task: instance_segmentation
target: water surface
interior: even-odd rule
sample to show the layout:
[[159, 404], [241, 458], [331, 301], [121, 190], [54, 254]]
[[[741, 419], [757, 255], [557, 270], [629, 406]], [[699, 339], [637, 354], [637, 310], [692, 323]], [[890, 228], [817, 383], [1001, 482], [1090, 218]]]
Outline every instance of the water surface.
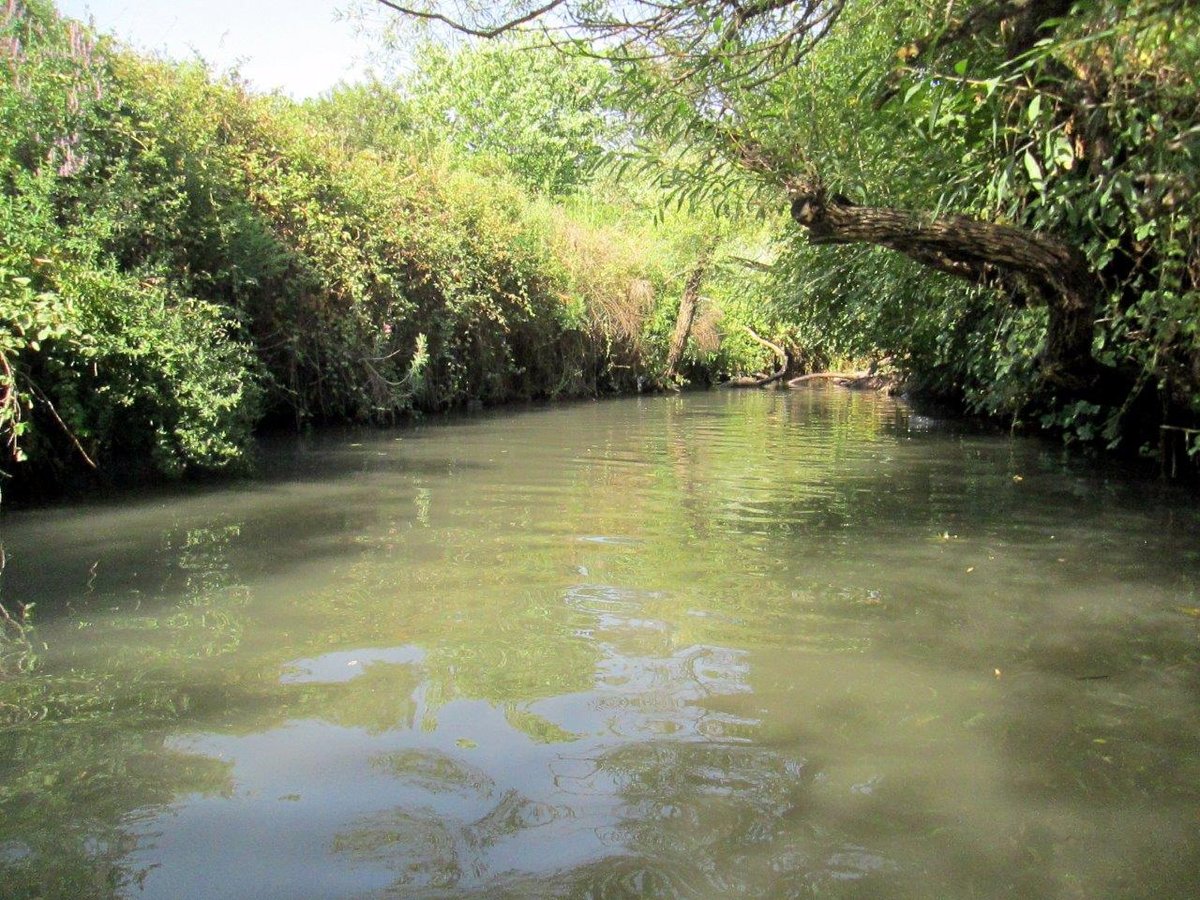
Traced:
[[1183, 897], [1200, 893], [1200, 538], [1194, 497], [1151, 480], [1064, 459], [1058, 447], [931, 422], [886, 398], [817, 389], [647, 398], [491, 414], [397, 431], [331, 436], [264, 447], [259, 480], [6, 516], [4, 595], [38, 602], [39, 675], [0, 686], [0, 889], [6, 895], [174, 897], [510, 896]]

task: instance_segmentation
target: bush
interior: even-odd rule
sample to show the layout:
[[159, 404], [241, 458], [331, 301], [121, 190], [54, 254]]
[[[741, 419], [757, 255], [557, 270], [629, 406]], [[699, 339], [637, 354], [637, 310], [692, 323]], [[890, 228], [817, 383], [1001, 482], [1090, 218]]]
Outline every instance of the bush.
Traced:
[[[433, 128], [413, 129], [413, 104], [381, 88], [341, 91], [318, 105], [250, 95], [233, 79], [215, 79], [202, 65], [172, 65], [130, 54], [37, 3], [8, 5], [0, 26], [7, 62], [0, 76], [0, 424], [17, 481], [133, 459], [171, 475], [237, 464], [258, 422], [390, 422], [415, 410], [631, 389], [661, 355], [661, 322], [681, 288], [684, 272], [670, 262], [678, 240], [660, 235], [643, 210], [626, 203], [562, 203], [531, 186], [531, 170], [505, 167], [494, 154], [472, 155]], [[555, 170], [555, 185], [581, 185], [578, 174]], [[591, 148], [576, 116], [570, 140]]]

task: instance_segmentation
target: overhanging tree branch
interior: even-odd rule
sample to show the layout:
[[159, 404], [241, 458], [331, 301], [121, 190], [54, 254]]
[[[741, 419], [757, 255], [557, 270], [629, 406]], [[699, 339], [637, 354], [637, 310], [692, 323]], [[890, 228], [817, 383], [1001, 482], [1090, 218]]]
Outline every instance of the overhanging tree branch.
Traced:
[[550, 0], [545, 4], [526, 13], [504, 21], [490, 28], [476, 28], [437, 12], [425, 11], [403, 6], [390, 0], [375, 0], [380, 4], [396, 12], [413, 18], [441, 23], [460, 33], [484, 39], [494, 38], [534, 21], [547, 13], [565, 4], [567, 0]]
[[522, 0], [502, 0], [490, 6], [465, 3], [448, 13], [446, 0], [376, 0], [379, 4], [408, 19], [441, 24], [462, 34], [487, 40], [534, 25], [544, 35], [560, 31], [572, 41], [588, 41], [614, 63], [654, 59], [670, 59], [690, 76], [704, 71], [715, 81], [745, 81], [764, 70], [781, 70], [795, 64], [830, 29], [846, 0], [655, 0], [626, 0], [613, 4], [588, 0], [549, 0], [528, 10]]
[[[759, 144], [709, 124], [714, 142], [736, 163], [788, 189], [793, 219], [807, 230], [812, 244], [871, 244], [892, 249], [930, 268], [974, 283], [1003, 287], [1012, 302], [1044, 304], [1050, 316], [1041, 364], [1045, 379], [1069, 393], [1087, 392], [1100, 378], [1100, 367], [1092, 354], [1096, 302], [1103, 291], [1081, 251], [1051, 235], [957, 215], [931, 216], [893, 208], [860, 206], [839, 195], [827, 196], [821, 178], [803, 158], [778, 159]], [[691, 103], [711, 103], [711, 90], [724, 76], [706, 71], [712, 62], [743, 87], [780, 70], [822, 38], [843, 6], [843, 0], [640, 0], [614, 4], [553, 0], [496, 25], [458, 22], [440, 13], [415, 11], [390, 0], [378, 2], [411, 17], [437, 20], [468, 34], [487, 38], [532, 21], [559, 7], [567, 25], [593, 41], [620, 38], [614, 60], [631, 47], [665, 53], [680, 64], [674, 81], [692, 81]], [[970, 4], [965, 15], [935, 36], [910, 48], [902, 57], [911, 65], [916, 57], [952, 43], [983, 35], [1007, 41], [1009, 55], [1024, 52], [1051, 21], [1071, 11], [1073, 0], [1002, 0]]]
[[1102, 374], [1092, 354], [1096, 304], [1102, 287], [1080, 250], [1050, 235], [957, 215], [930, 217], [898, 209], [861, 206], [840, 197], [829, 198], [818, 182], [797, 180], [790, 185], [792, 219], [808, 230], [810, 242], [817, 245], [865, 243], [889, 248], [936, 270], [976, 283], [1009, 287], [1013, 296], [1047, 305], [1049, 316], [1048, 332], [1041, 362], [1046, 379], [1068, 391], [1087, 391]]

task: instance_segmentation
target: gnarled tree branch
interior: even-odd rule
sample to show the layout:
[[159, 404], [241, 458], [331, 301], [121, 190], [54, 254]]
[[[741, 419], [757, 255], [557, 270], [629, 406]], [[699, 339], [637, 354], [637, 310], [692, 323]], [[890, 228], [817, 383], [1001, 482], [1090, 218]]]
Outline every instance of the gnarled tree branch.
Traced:
[[865, 243], [890, 248], [936, 270], [979, 284], [1002, 285], [1019, 290], [1013, 296], [1046, 304], [1049, 312], [1049, 326], [1041, 363], [1046, 379], [1068, 391], [1087, 391], [1102, 374], [1092, 354], [1095, 308], [1102, 287], [1080, 250], [1050, 235], [956, 215], [930, 217], [903, 210], [858, 205], [840, 197], [828, 198], [822, 186], [812, 181], [794, 181], [790, 188], [792, 218], [809, 231], [809, 241], [818, 245]]

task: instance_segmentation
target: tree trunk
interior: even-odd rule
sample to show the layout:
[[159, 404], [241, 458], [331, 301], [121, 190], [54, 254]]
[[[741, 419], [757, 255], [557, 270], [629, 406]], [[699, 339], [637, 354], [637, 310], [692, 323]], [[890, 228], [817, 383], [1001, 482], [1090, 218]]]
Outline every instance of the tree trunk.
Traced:
[[686, 280], [664, 371], [664, 380], [669, 382], [677, 378], [679, 365], [682, 359], [695, 317], [700, 295], [700, 291], [710, 262], [713, 249], [711, 245], [703, 249], [695, 266]]
[[931, 218], [896, 209], [859, 206], [840, 196], [827, 198], [823, 188], [792, 183], [792, 218], [807, 229], [813, 245], [867, 243], [890, 248], [934, 269], [977, 283], [1004, 286], [1015, 299], [1047, 304], [1049, 312], [1048, 331], [1040, 363], [1046, 381], [1068, 393], [1085, 397], [1102, 381], [1103, 370], [1092, 355], [1095, 309], [1101, 286], [1079, 250], [1051, 236], [956, 215]]

